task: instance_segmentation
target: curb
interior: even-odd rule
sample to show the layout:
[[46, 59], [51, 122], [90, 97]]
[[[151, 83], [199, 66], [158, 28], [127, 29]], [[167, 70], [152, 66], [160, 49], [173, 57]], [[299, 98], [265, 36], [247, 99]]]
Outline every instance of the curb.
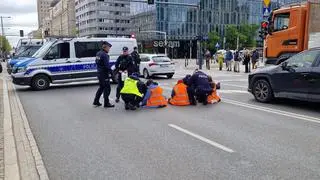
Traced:
[[14, 85], [6, 77], [6, 73], [2, 73], [0, 77], [3, 82], [4, 117], [4, 168], [5, 180], [18, 180], [22, 179], [31, 180], [47, 180], [49, 179], [47, 171], [43, 162], [42, 158], [35, 140], [33, 135], [22, 104], [17, 93]]
[[18, 180], [20, 179], [20, 175], [17, 156], [16, 145], [13, 132], [13, 127], [11, 114], [11, 110], [9, 101], [9, 97], [7, 88], [7, 84], [6, 79], [2, 78], [3, 83], [3, 87], [4, 117], [4, 168], [5, 172], [4, 175], [4, 179], [13, 180]]

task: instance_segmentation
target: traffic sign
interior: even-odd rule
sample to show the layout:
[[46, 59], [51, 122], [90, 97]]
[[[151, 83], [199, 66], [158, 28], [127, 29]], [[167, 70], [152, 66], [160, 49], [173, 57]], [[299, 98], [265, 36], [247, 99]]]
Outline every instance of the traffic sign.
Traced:
[[271, 12], [271, 7], [270, 6], [268, 7], [263, 7], [263, 17], [269, 17], [269, 16]]
[[221, 47], [220, 46], [218, 42], [217, 42], [215, 46], [217, 48]]
[[271, 0], [264, 0], [264, 5], [265, 7], [269, 7]]

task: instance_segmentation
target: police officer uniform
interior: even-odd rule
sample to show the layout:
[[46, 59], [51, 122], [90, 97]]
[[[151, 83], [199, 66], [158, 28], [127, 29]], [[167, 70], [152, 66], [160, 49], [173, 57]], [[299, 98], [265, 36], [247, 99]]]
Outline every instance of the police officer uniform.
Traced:
[[123, 47], [123, 50], [124, 54], [120, 55], [117, 60], [115, 66], [117, 72], [118, 70], [118, 83], [116, 95], [116, 102], [119, 102], [120, 94], [120, 92], [124, 85], [124, 79], [122, 78], [122, 74], [121, 72], [127, 71], [128, 76], [130, 76], [134, 71], [135, 73], [135, 66], [132, 58], [128, 52], [128, 47]]
[[110, 104], [109, 100], [110, 90], [111, 92], [110, 79], [110, 74], [112, 71], [110, 67], [109, 66], [109, 62], [108, 47], [111, 48], [112, 46], [111, 44], [107, 42], [103, 42], [102, 47], [104, 48], [96, 54], [97, 75], [99, 82], [99, 87], [96, 93], [93, 105], [97, 106], [101, 106], [102, 105], [99, 101], [102, 94], [103, 92], [104, 96], [104, 107], [108, 108], [113, 107], [115, 106], [111, 104]]
[[141, 62], [140, 56], [138, 52], [138, 48], [136, 47], [134, 47], [134, 50], [131, 54], [132, 57], [135, 65], [135, 70], [138, 74], [139, 72], [140, 61]]
[[[209, 81], [209, 76], [204, 73], [200, 71], [196, 71], [190, 78], [188, 84], [192, 90], [194, 94], [199, 102], [200, 103], [204, 103], [202, 104], [207, 105], [207, 98], [212, 92], [212, 88]], [[194, 102], [194, 95], [191, 100], [191, 102]]]

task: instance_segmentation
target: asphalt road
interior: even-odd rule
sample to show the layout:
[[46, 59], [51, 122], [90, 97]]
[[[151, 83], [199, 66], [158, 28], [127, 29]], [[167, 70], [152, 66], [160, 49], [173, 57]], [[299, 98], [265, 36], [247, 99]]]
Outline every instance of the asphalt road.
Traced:
[[[49, 174], [50, 178], [54, 180], [66, 179], [71, 180], [90, 179], [94, 180], [111, 179], [147, 179], [154, 180], [175, 179], [179, 180], [210, 179], [241, 179], [245, 180], [254, 179], [310, 179], [320, 180], [320, 109], [318, 105], [285, 100], [279, 100], [271, 104], [262, 104], [255, 102], [253, 96], [246, 92], [247, 80], [248, 75], [213, 71], [214, 79], [221, 81], [222, 88], [220, 92], [223, 99], [221, 103], [207, 106], [199, 105], [195, 107], [169, 107], [162, 109], [141, 109], [135, 112], [125, 111], [123, 103], [116, 104], [116, 108], [112, 109], [94, 108], [91, 104], [98, 84], [90, 83], [56, 86], [46, 91], [36, 92], [24, 87], [17, 87], [18, 93], [23, 104], [33, 132]], [[168, 97], [174, 83], [185, 74], [193, 71], [181, 71], [171, 80], [163, 79], [157, 79], [164, 88]], [[111, 98], [115, 98], [115, 86], [113, 85]]]

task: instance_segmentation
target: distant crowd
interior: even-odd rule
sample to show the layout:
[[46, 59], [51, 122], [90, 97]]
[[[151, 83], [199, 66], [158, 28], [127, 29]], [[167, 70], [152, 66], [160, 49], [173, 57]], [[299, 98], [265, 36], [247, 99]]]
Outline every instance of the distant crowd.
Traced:
[[206, 67], [209, 71], [211, 63], [218, 63], [220, 72], [222, 69], [223, 71], [223, 67], [225, 64], [225, 69], [228, 71], [240, 72], [240, 64], [244, 65], [245, 67], [245, 72], [247, 73], [251, 72], [251, 69], [255, 69], [257, 68], [260, 56], [258, 50], [256, 49], [250, 50], [246, 49], [242, 50], [237, 50], [233, 51], [229, 49], [225, 50], [221, 50], [217, 51], [214, 55], [211, 55], [210, 51], [206, 49], [205, 56]]

